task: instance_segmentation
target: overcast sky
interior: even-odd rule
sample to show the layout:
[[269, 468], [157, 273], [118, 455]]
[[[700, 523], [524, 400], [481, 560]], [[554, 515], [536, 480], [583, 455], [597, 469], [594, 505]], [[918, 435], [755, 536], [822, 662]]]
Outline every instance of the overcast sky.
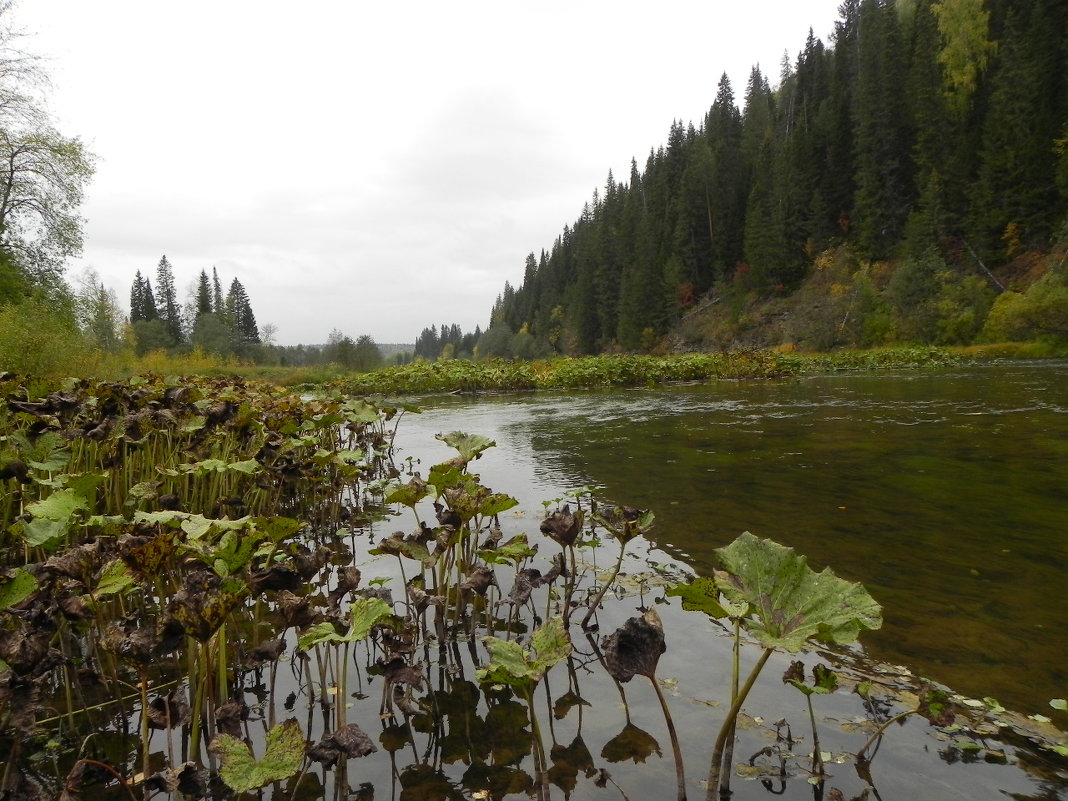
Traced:
[[70, 264], [70, 276], [92, 266], [126, 306], [135, 270], [154, 280], [160, 255], [168, 255], [183, 303], [200, 270], [216, 267], [225, 290], [235, 276], [244, 284], [259, 324], [274, 323], [278, 344], [322, 343], [335, 328], [352, 337], [367, 333], [380, 343], [412, 343], [424, 326], [457, 322], [465, 332], [485, 324], [505, 281], [521, 284], [526, 254], [548, 248], [611, 172], [626, 182], [632, 156], [643, 171], [649, 150], [665, 143], [673, 119], [700, 124], [726, 71], [740, 105], [753, 64], [777, 85], [783, 52], [795, 60], [810, 28], [827, 43], [840, 0], [606, 0], [476, 1], [248, 0], [20, 0], [11, 20], [30, 35], [26, 47], [45, 57], [54, 84], [49, 105], [63, 134], [80, 137], [99, 160], [83, 209], [86, 222], [84, 255]]

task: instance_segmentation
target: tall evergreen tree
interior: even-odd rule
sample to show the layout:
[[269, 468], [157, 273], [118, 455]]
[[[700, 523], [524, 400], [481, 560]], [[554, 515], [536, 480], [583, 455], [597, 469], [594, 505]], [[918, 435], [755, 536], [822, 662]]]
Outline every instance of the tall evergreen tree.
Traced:
[[235, 277], [231, 284], [225, 300], [226, 317], [231, 327], [235, 343], [238, 347], [260, 343], [260, 337], [254, 314], [247, 294], [241, 282]]
[[212, 288], [207, 275], [206, 271], [202, 269], [199, 276], [195, 301], [194, 320], [204, 315], [213, 313], [215, 309], [213, 302]]
[[157, 265], [156, 303], [159, 319], [163, 322], [164, 328], [172, 346], [180, 344], [183, 340], [183, 324], [180, 305], [178, 303], [173, 270], [165, 254]]
[[130, 322], [135, 323], [141, 321], [151, 321], [159, 317], [150, 280], [142, 276], [139, 269], [135, 275], [134, 281], [131, 289], [130, 304]]
[[906, 138], [904, 93], [905, 77], [903, 55], [899, 42], [897, 10], [893, 4], [884, 5], [877, 0], [863, 0], [860, 10], [861, 23], [858, 38], [858, 68], [854, 110], [854, 141], [856, 160], [856, 190], [853, 213], [857, 239], [863, 251], [872, 256], [885, 257], [900, 238], [912, 199], [909, 144]]
[[217, 271], [213, 264], [212, 273], [212, 308], [215, 314], [222, 314], [225, 307], [225, 302], [221, 284]]
[[992, 75], [989, 108], [983, 123], [977, 182], [973, 196], [971, 226], [977, 246], [987, 255], [1011, 257], [1020, 245], [1039, 244], [1047, 239], [1065, 211], [1055, 187], [1055, 143], [1067, 119], [1064, 101], [1068, 68], [1065, 41], [1068, 14], [1061, 3], [1049, 0], [1011, 6], [1005, 20], [1005, 30]]

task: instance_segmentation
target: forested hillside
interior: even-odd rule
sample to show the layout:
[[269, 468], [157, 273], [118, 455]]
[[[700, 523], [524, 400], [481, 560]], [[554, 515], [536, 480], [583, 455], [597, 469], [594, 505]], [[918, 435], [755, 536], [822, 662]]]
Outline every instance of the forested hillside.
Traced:
[[1068, 296], [1063, 259], [1050, 256], [1068, 206], [1068, 4], [1055, 0], [844, 0], [830, 44], [809, 35], [796, 59], [786, 59], [774, 80], [755, 67], [740, 98], [724, 74], [706, 118], [695, 123], [672, 122], [666, 144], [649, 153], [643, 170], [636, 160], [623, 181], [612, 174], [549, 248], [528, 256], [521, 286], [505, 285], [478, 345], [478, 354], [519, 356], [652, 349], [671, 331], [693, 344], [721, 347], [752, 339], [821, 348], [898, 342], [967, 343], [984, 336], [1010, 336], [1068, 333]]

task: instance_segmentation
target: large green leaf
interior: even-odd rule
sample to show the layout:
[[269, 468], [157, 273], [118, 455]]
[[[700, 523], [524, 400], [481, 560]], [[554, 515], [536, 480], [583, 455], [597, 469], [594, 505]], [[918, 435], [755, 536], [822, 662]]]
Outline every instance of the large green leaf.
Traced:
[[72, 489], [65, 489], [53, 493], [43, 500], [27, 505], [26, 510], [36, 518], [43, 518], [56, 521], [66, 521], [78, 510], [88, 509], [88, 501], [85, 496]]
[[266, 751], [262, 759], [256, 760], [249, 746], [241, 740], [227, 734], [218, 734], [211, 746], [221, 759], [220, 776], [229, 787], [239, 793], [247, 792], [287, 778], [295, 774], [303, 765], [306, 742], [296, 720], [290, 719], [268, 730], [266, 740]]
[[534, 631], [531, 638], [531, 646], [534, 652], [533, 666], [542, 673], [550, 667], [564, 660], [571, 654], [572, 646], [561, 617], [551, 617], [545, 621], [543, 625]]
[[308, 628], [298, 639], [298, 647], [306, 652], [314, 645], [325, 642], [356, 642], [369, 636], [374, 626], [393, 617], [393, 609], [389, 604], [378, 598], [359, 598], [350, 606], [350, 625], [346, 635], [339, 634], [334, 624], [328, 621], [318, 623]]
[[484, 637], [483, 641], [490, 655], [490, 661], [488, 665], [477, 670], [476, 675], [480, 682], [506, 684], [528, 691], [539, 681], [547, 670], [570, 655], [572, 647], [561, 617], [548, 618], [531, 636], [531, 650], [527, 650], [517, 643], [490, 636]]
[[882, 625], [881, 608], [860, 584], [846, 581], [838, 577], [828, 568], [818, 573], [809, 568], [805, 557], [796, 555], [792, 549], [745, 532], [729, 545], [716, 551], [723, 571], [716, 571], [716, 584], [728, 600], [747, 602], [752, 612], [743, 622], [747, 630], [767, 647], [798, 651], [809, 639], [842, 644], [855, 641], [862, 629], [878, 629]]
[[679, 583], [668, 586], [665, 595], [681, 597], [683, 609], [689, 611], [700, 611], [715, 619], [728, 617], [729, 613], [721, 601], [720, 591], [712, 577], [699, 577], [688, 583]]
[[37, 590], [38, 586], [37, 579], [25, 569], [17, 568], [10, 575], [0, 578], [0, 609], [5, 609], [18, 604], [24, 600]]
[[125, 564], [119, 559], [114, 559], [102, 568], [98, 577], [94, 594], [97, 598], [117, 593], [121, 593], [136, 583], [136, 579]]
[[347, 636], [348, 640], [353, 642], [361, 640], [368, 636], [374, 626], [392, 617], [393, 613], [392, 607], [381, 598], [359, 598], [350, 606], [350, 620], [351, 626]]
[[487, 449], [496, 445], [495, 441], [481, 435], [472, 435], [461, 432], [451, 432], [447, 434], [438, 434], [437, 438], [458, 451], [462, 460], [466, 463], [480, 457], [481, 453]]

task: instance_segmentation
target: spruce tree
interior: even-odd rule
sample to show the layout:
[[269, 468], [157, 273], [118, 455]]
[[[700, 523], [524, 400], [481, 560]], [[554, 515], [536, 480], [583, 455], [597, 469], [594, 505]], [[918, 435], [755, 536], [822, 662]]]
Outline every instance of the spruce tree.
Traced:
[[225, 307], [225, 302], [220, 280], [215, 266], [213, 266], [212, 273], [212, 308], [215, 314], [222, 314]]
[[214, 313], [212, 289], [206, 271], [202, 269], [199, 276], [195, 301], [194, 320], [204, 315]]
[[183, 324], [180, 306], [177, 299], [174, 276], [170, 263], [164, 254], [157, 266], [156, 303], [159, 318], [163, 322], [165, 331], [171, 346], [177, 345], [183, 342]]
[[225, 301], [226, 317], [231, 329], [236, 349], [260, 342], [259, 332], [247, 293], [239, 280], [235, 277], [232, 282]]

